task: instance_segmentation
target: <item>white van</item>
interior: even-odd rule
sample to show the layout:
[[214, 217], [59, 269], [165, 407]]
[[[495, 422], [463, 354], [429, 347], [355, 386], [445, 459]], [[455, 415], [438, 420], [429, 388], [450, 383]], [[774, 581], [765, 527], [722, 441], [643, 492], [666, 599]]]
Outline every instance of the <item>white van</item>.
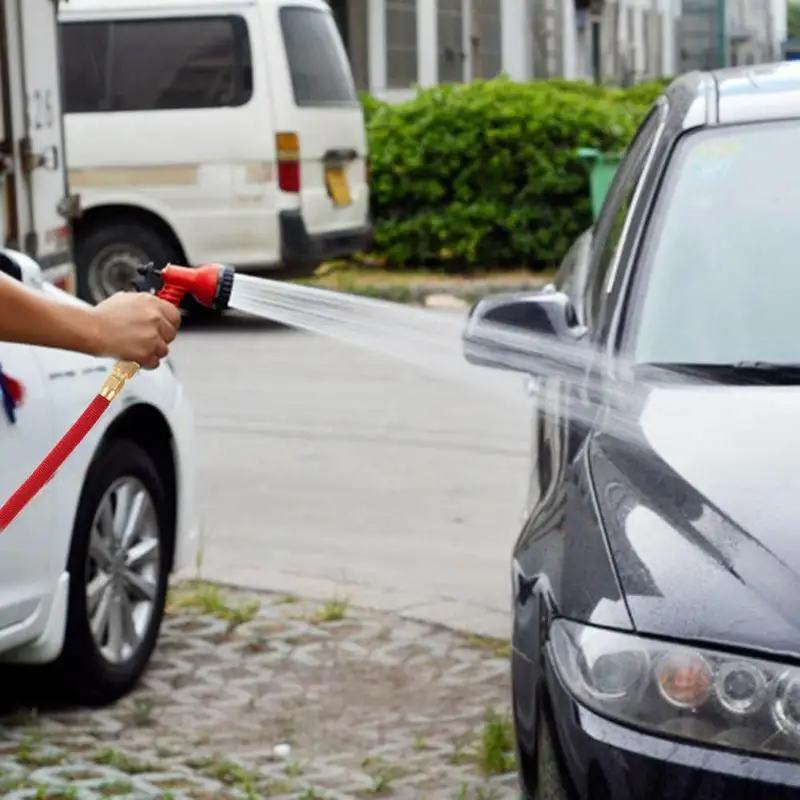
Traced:
[[142, 262], [227, 263], [242, 271], [288, 278], [310, 273], [321, 261], [367, 250], [371, 245], [365, 123], [344, 47], [329, 6], [320, 0], [71, 0], [60, 5], [67, 158], [71, 191], [79, 193], [83, 216], [74, 225], [79, 294], [92, 303], [129, 286], [135, 267]]

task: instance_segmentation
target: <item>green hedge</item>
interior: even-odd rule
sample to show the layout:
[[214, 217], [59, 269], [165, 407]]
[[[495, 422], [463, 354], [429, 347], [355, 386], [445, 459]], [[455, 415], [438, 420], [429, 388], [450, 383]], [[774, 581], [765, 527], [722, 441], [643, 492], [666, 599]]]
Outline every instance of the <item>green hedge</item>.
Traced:
[[390, 105], [371, 97], [363, 97], [369, 136], [373, 217], [376, 224], [376, 248], [391, 267], [432, 266], [456, 273], [479, 267], [529, 266], [534, 268], [557, 264], [574, 238], [591, 223], [587, 167], [575, 154], [577, 147], [595, 147], [607, 152], [622, 150], [650, 103], [663, 89], [663, 81], [622, 89], [561, 80], [518, 83], [502, 78], [459, 85], [442, 86], [420, 91], [411, 101]]

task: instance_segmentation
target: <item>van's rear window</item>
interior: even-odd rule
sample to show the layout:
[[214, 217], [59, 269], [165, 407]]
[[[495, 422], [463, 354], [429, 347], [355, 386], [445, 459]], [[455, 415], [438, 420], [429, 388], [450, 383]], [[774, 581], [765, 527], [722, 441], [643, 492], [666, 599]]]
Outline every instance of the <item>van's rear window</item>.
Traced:
[[285, 6], [280, 9], [280, 19], [291, 77], [295, 102], [300, 107], [350, 106], [359, 104], [346, 51], [332, 14], [325, 11], [303, 6]]

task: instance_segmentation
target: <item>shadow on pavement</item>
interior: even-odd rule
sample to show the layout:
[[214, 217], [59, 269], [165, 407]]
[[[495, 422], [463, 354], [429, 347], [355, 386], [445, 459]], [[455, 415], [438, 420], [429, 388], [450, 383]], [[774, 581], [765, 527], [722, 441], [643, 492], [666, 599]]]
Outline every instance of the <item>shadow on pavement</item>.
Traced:
[[190, 313], [184, 316], [181, 326], [181, 331], [232, 332], [259, 332], [276, 331], [283, 332], [295, 330], [291, 328], [268, 319], [261, 318], [233, 311], [229, 311], [222, 315]]

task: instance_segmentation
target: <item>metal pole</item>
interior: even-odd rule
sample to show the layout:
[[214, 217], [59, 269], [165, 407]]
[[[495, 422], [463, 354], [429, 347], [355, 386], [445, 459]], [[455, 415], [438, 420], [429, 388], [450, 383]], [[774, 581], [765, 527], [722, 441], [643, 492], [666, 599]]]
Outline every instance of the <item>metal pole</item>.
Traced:
[[717, 16], [718, 52], [719, 66], [723, 67], [727, 66], [727, 49], [726, 0], [717, 0]]

